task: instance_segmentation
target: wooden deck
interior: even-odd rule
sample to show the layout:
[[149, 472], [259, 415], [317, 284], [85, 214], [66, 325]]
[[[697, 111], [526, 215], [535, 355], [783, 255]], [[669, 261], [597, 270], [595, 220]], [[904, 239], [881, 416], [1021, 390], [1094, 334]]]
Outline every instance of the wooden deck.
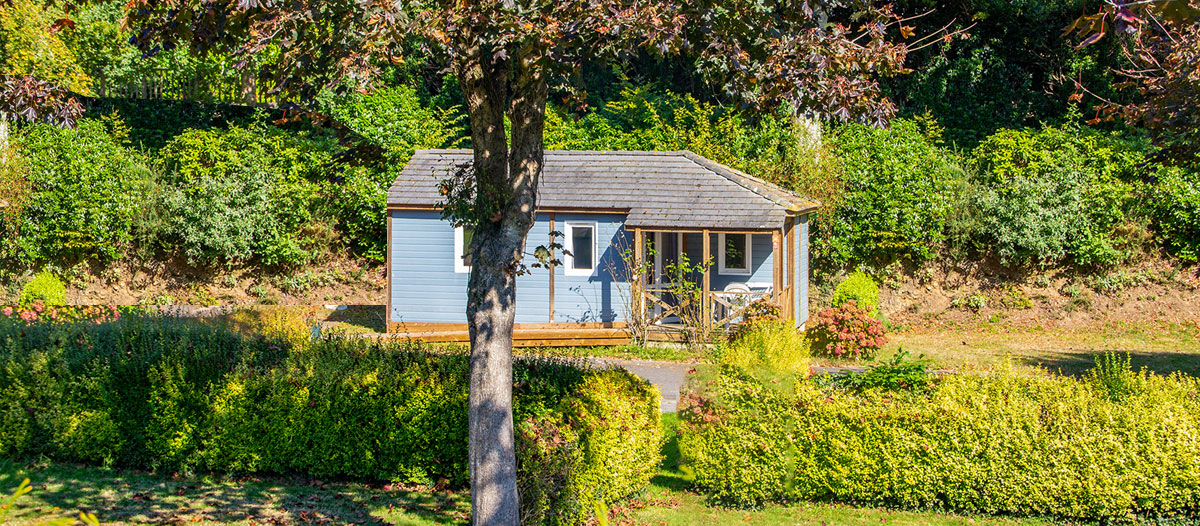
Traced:
[[[627, 345], [631, 340], [623, 322], [617, 323], [552, 323], [516, 324], [514, 328], [514, 347], [578, 347]], [[465, 344], [470, 343], [466, 323], [400, 323], [390, 323], [385, 338], [447, 344]], [[672, 328], [664, 327], [651, 331], [650, 338], [655, 341], [682, 341], [682, 333]]]

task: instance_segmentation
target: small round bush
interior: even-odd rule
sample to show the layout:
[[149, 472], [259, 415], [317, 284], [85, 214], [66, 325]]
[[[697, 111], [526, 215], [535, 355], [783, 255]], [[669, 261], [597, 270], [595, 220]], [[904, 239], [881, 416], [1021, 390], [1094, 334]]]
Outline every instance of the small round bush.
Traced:
[[867, 310], [858, 307], [857, 303], [851, 300], [838, 307], [823, 310], [817, 314], [813, 327], [809, 331], [809, 335], [813, 340], [813, 351], [818, 354], [838, 358], [869, 358], [887, 342], [882, 322], [871, 316]]
[[22, 305], [30, 305], [37, 301], [41, 301], [44, 305], [62, 305], [66, 303], [66, 288], [62, 281], [49, 271], [42, 271], [22, 289], [18, 302]]
[[746, 369], [765, 368], [773, 372], [788, 374], [805, 374], [809, 371], [810, 343], [802, 333], [788, 323], [776, 320], [756, 322], [747, 330], [740, 333], [736, 339], [723, 348], [718, 361], [723, 364], [732, 365]]
[[837, 286], [833, 294], [832, 303], [833, 307], [839, 307], [850, 301], [856, 302], [859, 307], [874, 314], [878, 310], [880, 302], [880, 291], [874, 280], [863, 272], [858, 271], [851, 274]]

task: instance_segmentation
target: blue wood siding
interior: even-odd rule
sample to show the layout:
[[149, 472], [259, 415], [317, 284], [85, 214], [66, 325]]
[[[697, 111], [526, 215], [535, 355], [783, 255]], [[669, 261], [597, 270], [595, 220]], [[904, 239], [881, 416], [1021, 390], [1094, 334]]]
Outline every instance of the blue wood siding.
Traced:
[[[628, 298], [629, 284], [621, 280], [625, 276], [622, 252], [633, 249], [632, 234], [624, 229], [624, 216], [613, 214], [555, 213], [555, 230], [565, 233], [566, 222], [579, 222], [596, 223], [597, 239], [597, 267], [590, 276], [567, 275], [563, 267], [555, 267], [555, 322], [604, 322], [623, 321], [627, 313], [625, 308]], [[548, 221], [548, 214], [539, 214], [538, 221]]]
[[798, 288], [798, 294], [793, 294], [795, 301], [796, 323], [798, 327], [803, 327], [809, 318], [809, 238], [809, 215], [805, 214], [799, 217], [797, 241], [797, 265], [798, 275], [793, 276], [794, 282]]
[[[428, 322], [465, 323], [466, 295], [468, 274], [454, 272], [454, 228], [435, 211], [416, 211], [394, 210], [389, 212], [392, 219], [392, 236], [388, 246], [391, 256], [391, 311], [388, 316], [388, 322]], [[610, 214], [556, 214], [555, 230], [564, 231], [564, 221], [587, 221], [597, 223], [598, 267], [591, 276], [567, 276], [561, 266], [555, 269], [555, 321], [617, 321], [624, 316], [624, 298], [617, 286], [628, 290], [628, 285], [615, 283], [612, 272], [620, 262], [619, 250], [613, 246], [615, 240], [624, 239], [624, 246], [631, 246], [630, 236], [623, 229], [623, 216]], [[530, 268], [530, 273], [517, 277], [517, 323], [545, 323], [550, 321], [549, 269]], [[537, 246], [550, 244], [550, 214], [539, 213], [527, 239], [527, 252], [531, 253]], [[534, 263], [530, 257], [526, 265]]]

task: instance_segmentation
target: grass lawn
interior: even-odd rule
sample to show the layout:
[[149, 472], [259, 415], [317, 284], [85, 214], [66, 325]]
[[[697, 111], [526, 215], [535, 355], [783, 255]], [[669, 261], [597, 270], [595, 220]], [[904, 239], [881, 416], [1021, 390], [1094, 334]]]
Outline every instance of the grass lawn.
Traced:
[[880, 354], [879, 359], [891, 357], [899, 347], [913, 355], [923, 354], [940, 368], [955, 369], [992, 366], [1007, 358], [1020, 365], [1035, 366], [1070, 374], [1082, 373], [1094, 367], [1096, 356], [1108, 351], [1125, 352], [1131, 354], [1131, 364], [1136, 370], [1145, 367], [1152, 371], [1164, 374], [1177, 371], [1200, 377], [1200, 327], [1153, 323], [1111, 324], [1074, 330], [1064, 329], [1012, 329], [996, 325], [985, 325], [973, 327], [944, 327], [939, 329], [902, 332], [888, 335], [890, 342]]
[[[26, 464], [0, 460], [0, 489], [11, 492], [25, 476], [33, 480], [34, 492], [18, 501], [5, 525], [34, 525], [49, 517], [69, 516], [78, 510], [93, 511], [105, 525], [154, 524], [241, 525], [283, 524], [452, 525], [469, 523], [469, 495], [463, 492], [299, 478], [267, 477], [226, 478], [167, 476], [58, 463]], [[942, 526], [959, 525], [1035, 526], [1050, 523], [1033, 519], [1016, 519], [852, 507], [838, 504], [807, 503], [754, 510], [735, 510], [707, 506], [702, 497], [689, 491], [684, 475], [677, 469], [679, 454], [673, 438], [664, 446], [665, 462], [645, 494], [614, 509], [612, 524], [630, 526], [678, 526], [740, 524], [769, 526], [804, 524], [854, 525], [885, 524]], [[663, 419], [671, 437], [677, 420], [673, 413]]]
[[[970, 324], [945, 324], [889, 333], [889, 343], [877, 358], [886, 360], [901, 347], [913, 355], [923, 354], [941, 369], [958, 369], [993, 366], [1005, 359], [1011, 359], [1019, 365], [1037, 366], [1066, 373], [1080, 373], [1091, 368], [1097, 355], [1107, 351], [1129, 352], [1134, 368], [1146, 367], [1160, 373], [1180, 371], [1200, 377], [1200, 326], [1145, 322], [1100, 324], [1075, 328], [1010, 327], [999, 321], [981, 320]], [[597, 357], [685, 362], [703, 362], [708, 360], [708, 352], [689, 350], [686, 346], [673, 344], [656, 344], [649, 347], [627, 346], [529, 349], [517, 349], [517, 354], [568, 357]], [[325, 333], [363, 334], [382, 331], [382, 306], [353, 306], [340, 312], [308, 307], [293, 307], [298, 313], [319, 318]], [[870, 363], [816, 358], [813, 365], [836, 366], [862, 366]]]
[[[874, 360], [862, 361], [841, 360], [817, 357], [813, 359], [813, 366], [863, 366], [892, 357], [901, 348], [913, 356], [923, 355], [939, 369], [959, 370], [994, 366], [1009, 359], [1019, 366], [1034, 366], [1068, 374], [1079, 374], [1092, 369], [1097, 356], [1109, 351], [1130, 353], [1134, 369], [1145, 367], [1154, 372], [1165, 374], [1177, 371], [1200, 377], [1200, 326], [1159, 323], [1109, 324], [1076, 329], [1012, 328], [990, 324], [901, 331], [888, 334], [889, 342]], [[696, 353], [681, 345], [644, 348], [635, 346], [527, 350], [519, 351], [559, 356], [589, 356], [686, 362], [703, 362], [707, 360], [706, 352]]]

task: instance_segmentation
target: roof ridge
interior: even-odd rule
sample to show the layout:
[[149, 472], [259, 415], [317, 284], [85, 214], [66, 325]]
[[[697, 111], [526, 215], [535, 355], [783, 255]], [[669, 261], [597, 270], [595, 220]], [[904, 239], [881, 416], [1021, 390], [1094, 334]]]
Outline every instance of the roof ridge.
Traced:
[[[640, 156], [680, 156], [685, 151], [673, 150], [572, 150], [547, 149], [543, 151], [548, 154], [585, 154], [596, 155], [600, 154], [607, 155]], [[472, 150], [468, 148], [427, 148], [414, 150], [416, 152], [439, 153], [472, 153]]]
[[786, 189], [762, 179], [699, 155], [689, 150], [682, 150], [678, 152], [696, 164], [713, 172], [764, 198], [795, 212], [810, 210], [820, 206], [819, 202], [806, 198]]
[[[820, 203], [757, 177], [699, 155], [689, 150], [544, 150], [548, 156], [569, 155], [641, 156], [669, 157], [686, 159], [700, 168], [721, 177], [758, 196], [793, 213], [809, 211], [819, 207]], [[439, 155], [470, 155], [473, 150], [466, 148], [416, 149], [414, 159], [420, 154]]]

